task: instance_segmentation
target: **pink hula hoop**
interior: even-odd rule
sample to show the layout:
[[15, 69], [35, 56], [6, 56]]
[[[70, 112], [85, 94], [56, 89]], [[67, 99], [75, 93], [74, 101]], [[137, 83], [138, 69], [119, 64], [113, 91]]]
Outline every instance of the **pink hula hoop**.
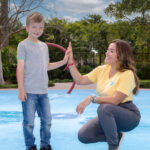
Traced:
[[[47, 45], [50, 46], [55, 47], [59, 49], [64, 52], [66, 52], [66, 49], [63, 47], [57, 44], [51, 43], [46, 42]], [[71, 92], [75, 86], [75, 81], [73, 81], [72, 85], [68, 91], [67, 93], [70, 94], [68, 93], [72, 93]]]

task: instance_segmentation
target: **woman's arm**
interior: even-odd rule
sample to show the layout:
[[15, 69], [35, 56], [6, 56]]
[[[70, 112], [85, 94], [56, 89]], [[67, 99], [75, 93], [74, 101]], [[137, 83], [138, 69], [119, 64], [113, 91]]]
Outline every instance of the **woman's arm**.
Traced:
[[84, 75], [81, 75], [80, 73], [73, 62], [74, 60], [73, 59], [73, 54], [72, 49], [71, 42], [69, 42], [69, 46], [68, 49], [70, 52], [68, 63], [68, 64], [72, 64], [73, 63], [74, 65], [69, 66], [69, 68], [71, 75], [77, 84], [82, 85], [90, 84], [93, 83], [89, 80], [88, 76]]
[[[99, 104], [105, 104], [103, 103], [117, 105], [121, 103], [121, 101], [123, 101], [127, 96], [127, 95], [121, 92], [117, 91], [116, 91], [113, 96], [102, 96], [104, 97], [96, 96], [98, 97], [94, 96], [94, 102], [95, 102]], [[77, 106], [76, 111], [79, 115], [80, 114], [83, 113], [85, 109], [93, 100], [93, 96], [91, 95], [89, 96], [85, 99]]]
[[101, 96], [96, 97], [96, 103], [100, 104], [104, 104], [104, 103], [116, 105], [120, 104], [127, 96], [127, 95], [119, 91], [116, 91], [113, 96], [107, 96], [99, 97]]
[[71, 75], [75, 81], [77, 83], [75, 84], [82, 85], [92, 84], [93, 83], [89, 80], [88, 76], [84, 75], [83, 74], [82, 76], [78, 70], [75, 65], [73, 65], [69, 67]]

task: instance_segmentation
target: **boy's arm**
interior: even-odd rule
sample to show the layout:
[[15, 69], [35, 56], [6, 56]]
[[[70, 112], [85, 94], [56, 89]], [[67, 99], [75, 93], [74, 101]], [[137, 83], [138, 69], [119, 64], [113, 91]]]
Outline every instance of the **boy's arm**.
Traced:
[[62, 66], [66, 64], [67, 63], [70, 51], [68, 49], [65, 53], [64, 59], [60, 61], [51, 63], [48, 63], [48, 70], [53, 70]]
[[48, 70], [53, 70], [58, 68], [66, 64], [63, 59], [62, 61], [61, 59], [61, 61], [50, 63], [48, 63]]
[[19, 93], [18, 97], [21, 101], [25, 101], [27, 98], [26, 91], [25, 93], [24, 86], [24, 60], [18, 59], [17, 66], [17, 77], [18, 85]]

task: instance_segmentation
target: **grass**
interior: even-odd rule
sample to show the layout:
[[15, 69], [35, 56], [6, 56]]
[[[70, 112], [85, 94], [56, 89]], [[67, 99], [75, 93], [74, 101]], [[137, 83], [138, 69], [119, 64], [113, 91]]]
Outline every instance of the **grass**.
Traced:
[[[18, 85], [17, 84], [7, 83], [7, 81], [4, 85], [0, 85], [0, 89], [4, 89], [7, 88], [5, 89], [9, 88], [7, 89], [12, 88], [18, 88]], [[49, 88], [50, 87], [55, 85], [53, 81], [49, 81], [48, 84]]]
[[16, 84], [7, 84], [3, 85], [0, 85], [0, 87], [1, 89], [6, 88], [18, 88], [18, 85]]

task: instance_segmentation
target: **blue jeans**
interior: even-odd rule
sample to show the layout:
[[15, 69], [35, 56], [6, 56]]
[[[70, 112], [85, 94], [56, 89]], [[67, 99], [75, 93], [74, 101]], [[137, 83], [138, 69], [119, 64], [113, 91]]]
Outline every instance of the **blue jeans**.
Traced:
[[22, 102], [23, 114], [23, 129], [25, 141], [26, 148], [28, 149], [33, 146], [35, 142], [35, 138], [33, 134], [34, 124], [35, 115], [36, 111], [37, 111], [39, 118], [40, 116], [41, 126], [40, 131], [41, 143], [41, 147], [44, 147], [50, 144], [50, 139], [51, 135], [50, 131], [51, 123], [51, 114], [49, 101], [48, 94], [35, 94], [27, 93], [27, 98], [25, 102]]

